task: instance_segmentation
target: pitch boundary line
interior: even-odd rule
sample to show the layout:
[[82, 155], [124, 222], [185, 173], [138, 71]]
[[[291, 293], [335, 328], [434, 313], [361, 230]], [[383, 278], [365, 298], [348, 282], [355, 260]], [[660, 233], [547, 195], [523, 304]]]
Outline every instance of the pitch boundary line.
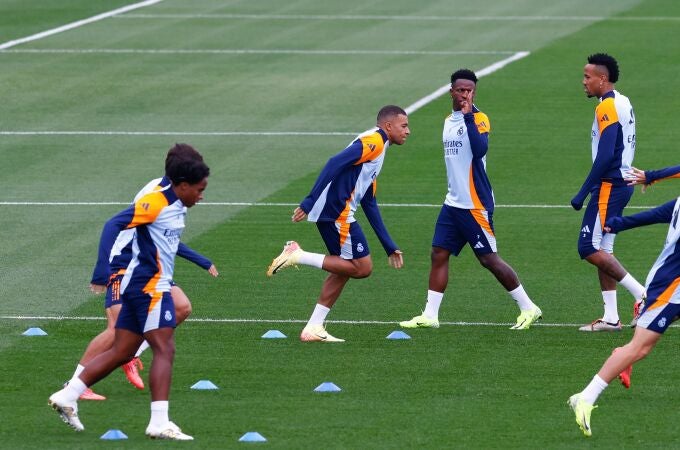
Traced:
[[[270, 323], [285, 324], [302, 324], [307, 323], [307, 320], [295, 319], [259, 319], [237, 318], [188, 318], [185, 322], [206, 323], [259, 323], [266, 324]], [[0, 315], [0, 320], [18, 320], [22, 321], [31, 320], [62, 321], [107, 321], [106, 317], [90, 316], [33, 316], [11, 315]], [[489, 327], [512, 326], [515, 322], [472, 322], [456, 321], [452, 322], [440, 321], [440, 326], [483, 327]], [[335, 324], [358, 325], [398, 325], [400, 321], [358, 320], [329, 320], [325, 323]], [[579, 327], [584, 324], [566, 323], [547, 323], [539, 322], [532, 324], [532, 327], [536, 326], [560, 328], [565, 327]]]
[[275, 14], [170, 14], [161, 14], [132, 13], [117, 15], [116, 18], [123, 19], [207, 19], [216, 20], [231, 19], [262, 20], [278, 20], [363, 21], [391, 20], [400, 21], [413, 21], [456, 22], [465, 21], [470, 22], [493, 21], [598, 21], [605, 20], [628, 21], [678, 21], [680, 17], [644, 16], [611, 17], [607, 16], [484, 16], [415, 16], [391, 15], [316, 15], [294, 14], [289, 15]]
[[89, 18], [80, 20], [64, 25], [34, 34], [26, 37], [10, 41], [0, 44], [0, 51], [20, 44], [34, 41], [95, 22], [130, 11], [159, 3], [164, 0], [146, 0], [141, 2], [133, 4], [93, 16]]

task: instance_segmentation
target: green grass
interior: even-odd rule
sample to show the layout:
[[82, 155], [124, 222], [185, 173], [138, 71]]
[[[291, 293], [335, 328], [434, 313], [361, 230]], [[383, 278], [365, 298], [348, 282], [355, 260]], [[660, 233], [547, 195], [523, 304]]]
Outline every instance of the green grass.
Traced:
[[[375, 271], [370, 278], [350, 282], [330, 316], [330, 333], [348, 340], [343, 345], [303, 345], [296, 339], [316, 300], [324, 273], [305, 267], [266, 280], [264, 270], [286, 240], [294, 238], [310, 251], [325, 250], [313, 225], [290, 223], [291, 206], [201, 205], [190, 212], [184, 241], [213, 259], [222, 274], [215, 280], [185, 261], [177, 262], [176, 279], [193, 301], [195, 318], [178, 329], [170, 416], [195, 438], [192, 448], [236, 448], [241, 434], [258, 430], [273, 448], [666, 448], [680, 446], [672, 386], [679, 367], [672, 347], [678, 329], [671, 328], [657, 350], [635, 368], [630, 392], [613, 383], [593, 414], [593, 438], [582, 438], [564, 402], [587, 383], [613, 348], [626, 342], [632, 333], [585, 335], [574, 328], [602, 314], [596, 271], [577, 257], [576, 240], [582, 214], [566, 207], [590, 169], [590, 128], [595, 102], [584, 97], [580, 83], [586, 55], [605, 50], [619, 58], [622, 76], [617, 88], [632, 99], [638, 121], [637, 167], [656, 168], [678, 163], [674, 145], [678, 132], [670, 121], [679, 106], [678, 61], [673, 58], [680, 7], [671, 1], [494, 2], [450, 7], [450, 2], [217, 2], [205, 0], [193, 2], [166, 1], [126, 18], [114, 18], [15, 48], [288, 49], [528, 50], [533, 54], [479, 81], [478, 106], [489, 115], [493, 128], [487, 166], [499, 205], [565, 205], [552, 209], [499, 207], [494, 215], [500, 255], [515, 268], [528, 292], [544, 310], [546, 324], [518, 334], [507, 330], [518, 311], [505, 292], [468, 250], [451, 262], [451, 278], [439, 318], [448, 323], [437, 330], [414, 330], [409, 341], [385, 340], [398, 322], [417, 314], [424, 305], [432, 230], [439, 208], [383, 206], [387, 227], [404, 252], [406, 266], [400, 272], [392, 269], [365, 219], [359, 215], [373, 251]], [[164, 154], [173, 141], [189, 141], [202, 151], [212, 169], [206, 202], [300, 202], [326, 159], [372, 123], [374, 111], [387, 102], [407, 105], [446, 83], [450, 71], [462, 66], [481, 69], [505, 55], [390, 56], [43, 54], [0, 52], [7, 98], [0, 108], [0, 131], [52, 130], [169, 131], [178, 135], [114, 136], [0, 136], [0, 202], [127, 202], [147, 180], [158, 176]], [[68, 430], [45, 405], [47, 397], [68, 378], [87, 343], [105, 324], [100, 320], [23, 320], [0, 318], [0, 448], [148, 448], [159, 445], [142, 436], [148, 419], [148, 393], [134, 390], [118, 370], [95, 387], [110, 400], [81, 403], [82, 435]], [[122, 205], [0, 205], [0, 315], [103, 316], [101, 301], [86, 292], [101, 226]], [[440, 147], [441, 123], [451, 108], [445, 96], [410, 116], [412, 135], [403, 147], [391, 147], [379, 181], [378, 200], [383, 203], [441, 204], [446, 182]], [[29, 15], [27, 3], [6, 2], [0, 9], [31, 20], [29, 24], [0, 15], [5, 42], [122, 5], [73, 0], [57, 10]], [[456, 21], [188, 18], [176, 14], [209, 14], [486, 16], [613, 15], [612, 20]], [[664, 243], [665, 226], [628, 231], [617, 238], [617, 256], [641, 282]], [[185, 136], [182, 131], [318, 131], [346, 132], [345, 136]], [[677, 184], [668, 181], [632, 198], [632, 207], [653, 206], [677, 196]], [[98, 437], [113, 427], [125, 431], [129, 441], [103, 442]], [[317, 394], [312, 389], [328, 380], [344, 389], [338, 394]], [[202, 378], [215, 382], [220, 390], [199, 392], [188, 388]], [[630, 318], [630, 297], [621, 289], [619, 307], [624, 322]], [[31, 325], [48, 331], [46, 338], [20, 336]], [[267, 329], [280, 329], [287, 340], [261, 340]], [[672, 20], [619, 20], [664, 15]], [[449, 322], [486, 322], [492, 325], [453, 325]], [[256, 322], [229, 322], [210, 319], [250, 319]], [[332, 321], [379, 321], [376, 325]]]

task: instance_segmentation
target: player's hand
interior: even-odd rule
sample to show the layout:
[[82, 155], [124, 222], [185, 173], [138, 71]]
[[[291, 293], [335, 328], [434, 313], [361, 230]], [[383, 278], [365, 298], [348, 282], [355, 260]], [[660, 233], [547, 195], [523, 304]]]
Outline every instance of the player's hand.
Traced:
[[213, 263], [209, 268], [208, 271], [211, 276], [216, 277], [220, 274], [219, 273], [217, 270], [215, 265]]
[[461, 102], [461, 112], [464, 114], [470, 113], [472, 111], [472, 107], [474, 98], [474, 90], [470, 90], [467, 95]]
[[577, 211], [579, 211], [583, 206], [583, 201], [579, 201], [576, 197], [571, 200], [571, 206]]
[[390, 265], [394, 268], [399, 269], [403, 267], [403, 256], [402, 251], [398, 250], [394, 250], [396, 251], [390, 255], [389, 254], [388, 260]]
[[628, 185], [635, 185], [640, 184], [642, 185], [641, 190], [642, 193], [645, 193], [646, 189], [649, 184], [647, 184], [646, 175], [644, 171], [633, 167], [624, 178], [628, 183]]
[[293, 214], [291, 218], [293, 222], [299, 222], [305, 219], [307, 215], [300, 207], [297, 207], [293, 212]]
[[89, 286], [90, 291], [95, 294], [97, 295], [105, 293], [107, 289], [105, 285], [101, 285], [92, 283]]

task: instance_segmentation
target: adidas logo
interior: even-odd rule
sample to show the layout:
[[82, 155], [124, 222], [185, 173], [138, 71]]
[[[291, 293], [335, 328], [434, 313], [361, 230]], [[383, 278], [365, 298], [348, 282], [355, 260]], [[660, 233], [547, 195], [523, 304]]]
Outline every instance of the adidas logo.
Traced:
[[605, 122], [609, 121], [608, 115], [605, 113], [600, 120], [600, 121]]
[[586, 233], [590, 233], [591, 231], [588, 225], [584, 226], [581, 230], [581, 232]]
[[476, 245], [474, 247], [475, 249], [479, 249], [484, 248], [484, 245], [480, 242], [482, 241], [478, 241]]

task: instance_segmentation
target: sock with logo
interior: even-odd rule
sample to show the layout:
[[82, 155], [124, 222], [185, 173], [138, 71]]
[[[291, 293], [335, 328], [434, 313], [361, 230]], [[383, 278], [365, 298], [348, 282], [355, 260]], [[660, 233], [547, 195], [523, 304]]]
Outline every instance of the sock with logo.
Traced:
[[322, 325], [326, 318], [330, 310], [331, 309], [323, 305], [317, 303], [313, 312], [306, 326]]
[[427, 295], [427, 302], [423, 313], [427, 318], [438, 320], [438, 312], [442, 301], [444, 293], [428, 290]]

